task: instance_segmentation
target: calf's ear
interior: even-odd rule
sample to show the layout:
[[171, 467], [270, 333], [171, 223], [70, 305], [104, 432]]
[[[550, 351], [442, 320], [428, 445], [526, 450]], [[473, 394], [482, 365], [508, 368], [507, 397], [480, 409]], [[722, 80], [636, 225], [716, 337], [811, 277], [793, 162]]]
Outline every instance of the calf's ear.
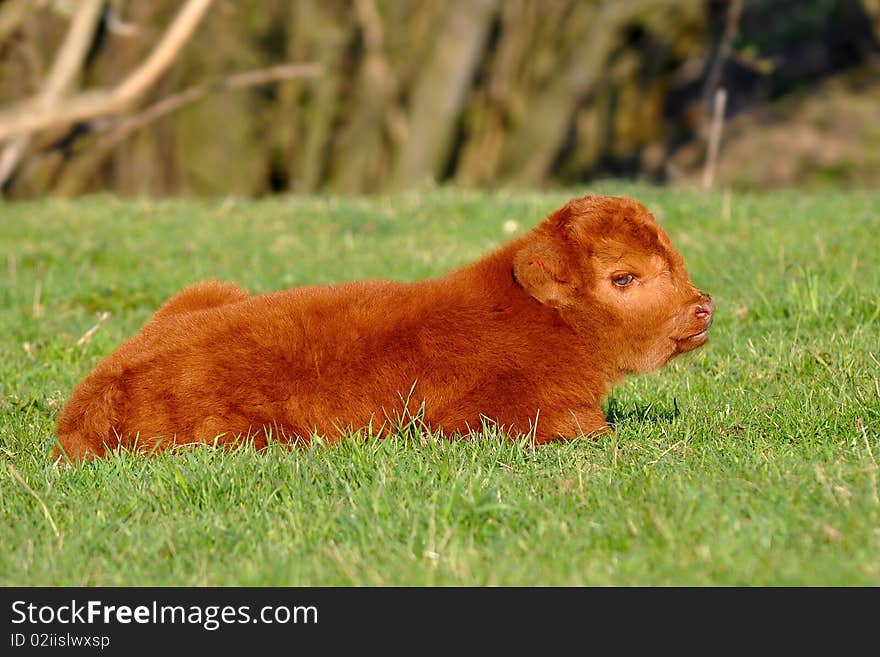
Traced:
[[513, 269], [514, 277], [524, 290], [541, 303], [554, 307], [566, 305], [571, 295], [571, 286], [570, 273], [560, 246], [550, 236], [537, 234], [515, 254]]

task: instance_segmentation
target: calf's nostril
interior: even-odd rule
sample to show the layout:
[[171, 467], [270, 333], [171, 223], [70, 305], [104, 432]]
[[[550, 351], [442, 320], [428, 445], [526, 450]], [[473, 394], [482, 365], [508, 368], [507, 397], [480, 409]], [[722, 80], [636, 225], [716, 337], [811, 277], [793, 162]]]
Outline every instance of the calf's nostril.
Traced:
[[703, 301], [696, 306], [695, 311], [697, 317], [703, 319], [709, 317], [711, 317], [714, 313], [715, 306], [711, 299], [707, 299]]

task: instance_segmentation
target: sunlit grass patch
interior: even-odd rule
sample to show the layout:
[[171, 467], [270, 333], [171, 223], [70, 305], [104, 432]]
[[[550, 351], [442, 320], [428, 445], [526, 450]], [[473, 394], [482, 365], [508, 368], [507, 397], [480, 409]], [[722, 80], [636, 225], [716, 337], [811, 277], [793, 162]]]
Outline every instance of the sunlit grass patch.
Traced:
[[652, 375], [633, 378], [614, 388], [605, 406], [615, 434], [538, 447], [489, 424], [470, 438], [450, 441], [425, 430], [414, 416], [389, 425], [382, 440], [358, 430], [337, 445], [320, 441], [292, 449], [273, 440], [267, 450], [186, 448], [149, 458], [122, 451], [78, 468], [54, 467], [47, 457], [55, 417], [74, 384], [183, 285], [205, 278], [236, 281], [255, 293], [301, 284], [372, 278], [419, 279], [469, 262], [530, 227], [579, 190], [533, 193], [436, 190], [365, 199], [280, 197], [264, 200], [155, 201], [100, 198], [5, 205], [0, 223], [0, 455], [0, 584], [61, 585], [331, 585], [880, 584], [880, 501], [878, 495], [880, 427], [880, 193], [732, 195], [726, 208], [723, 195], [606, 183], [595, 190], [635, 196], [652, 208], [681, 251], [695, 283], [711, 293], [718, 307], [710, 344]]

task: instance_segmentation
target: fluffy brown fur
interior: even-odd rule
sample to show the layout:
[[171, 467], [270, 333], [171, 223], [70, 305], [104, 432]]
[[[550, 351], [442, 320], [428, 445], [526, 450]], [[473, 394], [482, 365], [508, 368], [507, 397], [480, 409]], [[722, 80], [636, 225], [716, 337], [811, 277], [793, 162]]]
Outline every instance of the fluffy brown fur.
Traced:
[[253, 297], [235, 285], [206, 281], [185, 289], [159, 309], [142, 330], [105, 359], [74, 391], [58, 421], [57, 435], [64, 454], [74, 460], [99, 456], [120, 445], [152, 452], [175, 444], [209, 442], [231, 443], [246, 437], [263, 447], [268, 431], [283, 441], [308, 440], [315, 432], [335, 441], [348, 429], [382, 426], [388, 419], [423, 407], [425, 425], [451, 435], [467, 433], [489, 419], [513, 432], [531, 433], [537, 443], [608, 431], [600, 405], [611, 384], [628, 373], [654, 371], [675, 356], [704, 344], [715, 307], [708, 296], [694, 287], [667, 235], [642, 205], [628, 198], [586, 196], [570, 201], [533, 230], [482, 259], [438, 279], [410, 283], [375, 281], [295, 288]]

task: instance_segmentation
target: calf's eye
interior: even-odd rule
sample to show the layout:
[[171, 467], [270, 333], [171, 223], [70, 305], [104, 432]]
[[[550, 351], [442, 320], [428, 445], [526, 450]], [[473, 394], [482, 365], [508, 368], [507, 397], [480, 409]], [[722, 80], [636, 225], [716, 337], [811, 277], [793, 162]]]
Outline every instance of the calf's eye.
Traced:
[[633, 274], [626, 274], [617, 276], [612, 280], [613, 284], [619, 287], [625, 287], [629, 285], [633, 282], [634, 278]]

